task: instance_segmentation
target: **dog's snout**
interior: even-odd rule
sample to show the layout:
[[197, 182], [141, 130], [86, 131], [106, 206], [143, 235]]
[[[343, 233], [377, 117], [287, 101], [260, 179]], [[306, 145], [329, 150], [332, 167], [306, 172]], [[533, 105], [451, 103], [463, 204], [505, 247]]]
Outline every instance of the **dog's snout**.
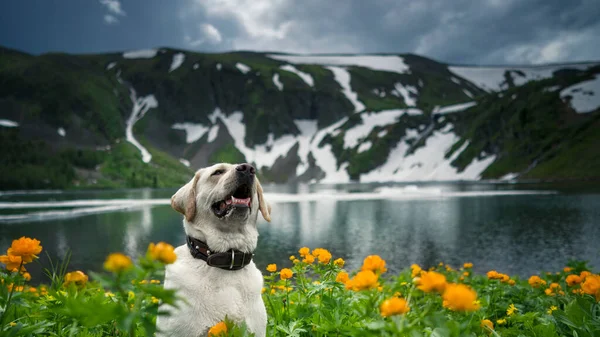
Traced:
[[255, 174], [255, 169], [252, 165], [245, 163], [243, 164], [239, 164], [236, 168], [237, 171], [242, 174], [253, 175]]

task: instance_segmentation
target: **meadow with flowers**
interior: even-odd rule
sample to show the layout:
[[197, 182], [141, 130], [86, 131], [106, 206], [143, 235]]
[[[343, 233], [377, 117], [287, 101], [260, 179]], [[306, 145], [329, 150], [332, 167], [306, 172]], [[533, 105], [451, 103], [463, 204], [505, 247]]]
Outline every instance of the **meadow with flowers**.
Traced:
[[[522, 279], [492, 270], [483, 275], [473, 273], [473, 265], [451, 266], [443, 263], [429, 267], [414, 265], [396, 275], [388, 274], [385, 260], [376, 255], [366, 256], [360, 270], [344, 270], [345, 261], [325, 249], [302, 247], [286, 266], [268, 265], [264, 273], [263, 295], [269, 318], [267, 336], [555, 336], [600, 336], [600, 275], [594, 273], [582, 262], [569, 262], [564, 269]], [[0, 336], [154, 336], [156, 316], [162, 314], [159, 305], [175, 305], [176, 292], [163, 289], [161, 282], [165, 264], [173, 263], [177, 258], [171, 245], [162, 242], [150, 244], [144, 256], [132, 257], [116, 252], [107, 256], [102, 273], [89, 273], [69, 269], [68, 259], [52, 265], [45, 271], [50, 283], [36, 287], [30, 286], [31, 276], [27, 271], [27, 265], [35, 262], [43, 249], [40, 240], [24, 237], [14, 240], [0, 260], [4, 267], [0, 272]], [[209, 330], [208, 336], [248, 336], [246, 329], [223, 316], [223, 320]]]

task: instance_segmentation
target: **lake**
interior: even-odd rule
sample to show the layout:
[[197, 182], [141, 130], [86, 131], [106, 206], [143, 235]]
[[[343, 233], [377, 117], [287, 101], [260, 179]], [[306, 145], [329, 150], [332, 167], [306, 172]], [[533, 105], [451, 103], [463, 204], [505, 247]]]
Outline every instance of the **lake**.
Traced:
[[[524, 277], [544, 271], [558, 271], [571, 259], [584, 259], [597, 271], [600, 263], [600, 190], [568, 186], [518, 184], [464, 183], [440, 184], [439, 183], [379, 185], [359, 184], [334, 186], [308, 185], [280, 186], [265, 186], [266, 198], [273, 205], [272, 222], [259, 221], [260, 236], [255, 261], [262, 271], [270, 263], [286, 266], [291, 264], [287, 257], [303, 246], [328, 248], [335, 257], [344, 257], [349, 270], [360, 266], [365, 256], [376, 253], [385, 259], [392, 273], [415, 263], [428, 267], [444, 262], [456, 267], [471, 261], [477, 273], [492, 270]], [[169, 199], [175, 190], [130, 190], [65, 192], [0, 192], [0, 249], [4, 252], [14, 238], [29, 236], [41, 240], [44, 249], [54, 261], [72, 250], [71, 270], [99, 271], [108, 253], [119, 251], [134, 256], [145, 253], [149, 242], [165, 241], [176, 246], [184, 243], [182, 216], [170, 208]], [[40, 266], [35, 264], [30, 268], [35, 281], [43, 280]], [[40, 265], [47, 265], [47, 258], [42, 256]]]

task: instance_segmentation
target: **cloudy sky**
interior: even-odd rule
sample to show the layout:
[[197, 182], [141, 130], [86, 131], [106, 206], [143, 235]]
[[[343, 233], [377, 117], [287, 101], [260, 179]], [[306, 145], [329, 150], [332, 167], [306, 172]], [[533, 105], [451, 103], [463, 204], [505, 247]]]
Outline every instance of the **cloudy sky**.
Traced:
[[170, 0], [7, 0], [0, 3], [0, 45], [38, 54], [53, 51], [76, 53], [91, 53], [137, 49], [161, 46], [208, 52], [236, 50], [274, 51], [304, 53], [416, 53], [451, 63], [476, 64], [529, 64], [600, 59], [600, 1], [595, 0]]

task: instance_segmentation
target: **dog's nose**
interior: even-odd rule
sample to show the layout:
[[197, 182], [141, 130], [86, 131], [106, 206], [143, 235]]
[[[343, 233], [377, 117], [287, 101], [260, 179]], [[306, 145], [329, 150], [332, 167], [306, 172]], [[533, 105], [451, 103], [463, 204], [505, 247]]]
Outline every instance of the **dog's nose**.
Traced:
[[255, 169], [252, 165], [245, 163], [243, 164], [239, 164], [236, 168], [236, 169], [238, 172], [247, 174], [254, 175], [255, 173]]

